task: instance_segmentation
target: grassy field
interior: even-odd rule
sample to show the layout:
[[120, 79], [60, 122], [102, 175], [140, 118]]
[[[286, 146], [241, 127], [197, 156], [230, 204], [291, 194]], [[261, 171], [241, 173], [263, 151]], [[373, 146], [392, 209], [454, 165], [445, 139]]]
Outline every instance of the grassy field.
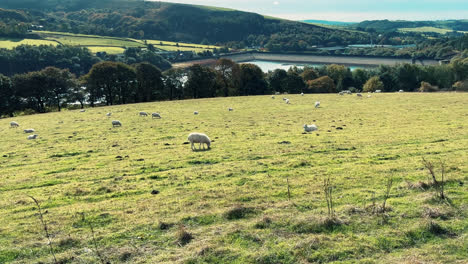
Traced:
[[222, 48], [218, 46], [208, 45], [196, 44], [182, 43], [166, 41], [152, 40], [147, 40], [148, 45], [149, 44], [153, 44], [156, 48], [163, 50], [170, 51], [180, 50], [181, 51], [188, 51], [192, 50], [196, 52], [200, 52], [206, 50], [211, 50], [211, 51], [216, 48]]
[[[132, 47], [146, 48], [145, 41], [136, 39], [111, 37], [78, 34], [46, 31], [35, 31], [33, 32], [39, 34], [43, 39], [12, 39], [0, 38], [0, 48], [11, 49], [22, 44], [29, 45], [53, 45], [55, 46], [59, 44], [75, 46], [83, 46], [89, 48], [93, 53], [100, 52], [106, 52], [110, 54], [120, 54], [124, 52], [125, 48]], [[154, 44], [155, 48], [164, 51], [189, 51], [200, 52], [208, 50], [213, 51], [214, 48], [221, 48], [217, 46], [185, 43], [180, 43], [167, 41], [153, 40], [145, 40], [149, 44]]]
[[[381, 263], [466, 263], [468, 239], [468, 93], [395, 94], [373, 94], [372, 98], [329, 94], [287, 95], [292, 105], [286, 105], [279, 97], [261, 96], [162, 102], [94, 108], [85, 112], [73, 111], [0, 119], [0, 263], [53, 263], [36, 207], [28, 194], [39, 200], [52, 240], [52, 247], [58, 260], [64, 263], [100, 263], [99, 256], [113, 263]], [[421, 162], [422, 157], [435, 162], [440, 159], [446, 162], [446, 200], [437, 198], [435, 189], [423, 185], [430, 179]], [[188, 134], [194, 131], [207, 133], [213, 141], [211, 151], [194, 151], [186, 143]], [[329, 218], [322, 183], [330, 176], [336, 218]], [[388, 177], [393, 179], [385, 212], [381, 211]], [[140, 118], [137, 111], [160, 112], [163, 119]], [[33, 127], [39, 136], [37, 140], [28, 140], [22, 130]], [[314, 122], [320, 130], [303, 135], [302, 126]], [[112, 128], [111, 120], [119, 119], [124, 126]], [[9, 128], [9, 122], [15, 120], [21, 128]], [[315, 100], [321, 100], [321, 108], [314, 109]], [[111, 119], [105, 116], [107, 112], [113, 112]]]
[[23, 45], [34, 45], [38, 46], [41, 45], [51, 45], [56, 46], [58, 43], [54, 41], [35, 39], [12, 39], [0, 38], [0, 48], [11, 49], [18, 46]]
[[[426, 27], [408, 28], [399, 28], [398, 31], [403, 32], [425, 32], [432, 33], [445, 34], [451, 32], [453, 32], [453, 30], [440, 28], [426, 26]], [[457, 32], [464, 33], [468, 33], [468, 32], [463, 31], [459, 31]]]

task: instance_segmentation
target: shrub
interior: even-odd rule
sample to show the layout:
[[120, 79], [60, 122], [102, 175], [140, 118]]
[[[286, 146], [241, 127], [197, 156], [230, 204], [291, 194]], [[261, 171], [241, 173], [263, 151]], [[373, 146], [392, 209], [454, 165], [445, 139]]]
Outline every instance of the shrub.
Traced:
[[453, 86], [453, 89], [457, 91], [461, 91], [468, 92], [468, 80], [464, 80], [466, 81], [460, 81], [456, 82]]
[[384, 85], [383, 83], [378, 76], [375, 76], [371, 78], [364, 84], [363, 88], [363, 92], [373, 92], [377, 90], [382, 90], [384, 89]]
[[327, 76], [323, 76], [316, 79], [308, 81], [307, 83], [307, 87], [311, 93], [331, 93], [336, 92], [336, 87], [334, 83], [333, 79]]
[[420, 89], [419, 87], [419, 92], [435, 92], [439, 90], [440, 89], [436, 86], [432, 86], [430, 83], [422, 81], [421, 84]]

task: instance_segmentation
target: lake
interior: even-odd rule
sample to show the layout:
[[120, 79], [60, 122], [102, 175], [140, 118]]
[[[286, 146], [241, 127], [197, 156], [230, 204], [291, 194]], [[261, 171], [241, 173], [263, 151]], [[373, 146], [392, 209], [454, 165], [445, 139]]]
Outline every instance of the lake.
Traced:
[[[263, 72], [273, 71], [277, 69], [283, 69], [287, 71], [290, 67], [297, 66], [298, 68], [302, 68], [305, 66], [319, 67], [322, 66], [327, 65], [329, 64], [309, 63], [311, 64], [305, 63], [291, 63], [275, 61], [256, 60], [252, 60], [250, 61], [246, 61], [241, 63], [249, 63], [254, 64], [258, 66], [262, 69]], [[374, 68], [371, 66], [365, 65], [367, 66], [348, 66], [351, 70], [352, 71], [358, 68]]]

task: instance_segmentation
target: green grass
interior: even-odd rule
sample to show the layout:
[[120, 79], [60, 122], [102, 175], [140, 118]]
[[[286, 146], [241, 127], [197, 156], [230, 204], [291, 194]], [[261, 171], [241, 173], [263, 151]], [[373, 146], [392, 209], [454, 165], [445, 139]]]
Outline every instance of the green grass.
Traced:
[[[453, 30], [441, 28], [433, 27], [425, 26], [427, 27], [406, 28], [399, 28], [398, 31], [403, 32], [419, 32], [423, 33], [425, 32], [432, 33], [445, 34], [451, 32], [453, 32]], [[464, 31], [458, 31], [456, 32], [463, 33], [468, 33], [468, 32]]]
[[[371, 99], [331, 94], [289, 95], [291, 106], [269, 96], [260, 96], [161, 102], [94, 108], [82, 113], [76, 110], [4, 119], [0, 121], [0, 263], [50, 263], [52, 259], [33, 203], [28, 194], [40, 200], [53, 240], [53, 245], [58, 259], [70, 263], [98, 263], [88, 223], [93, 226], [99, 250], [111, 263], [307, 263], [462, 263], [468, 259], [466, 248], [468, 236], [468, 181], [468, 134], [468, 93], [395, 94], [374, 94]], [[409, 184], [428, 180], [428, 175], [421, 163], [421, 157], [446, 160], [449, 181], [446, 187], [447, 201], [436, 200], [433, 189], [408, 188]], [[321, 185], [324, 177], [331, 177], [335, 186], [333, 193], [339, 223], [326, 220], [327, 209]], [[207, 133], [213, 141], [211, 151], [192, 151], [186, 143], [188, 134], [194, 131]], [[369, 213], [373, 195], [378, 204], [382, 202], [386, 176], [395, 177], [385, 216]], [[194, 238], [185, 245], [178, 243], [179, 224]], [[320, 128], [316, 133], [302, 134], [303, 123], [315, 123]], [[160, 112], [163, 118], [156, 120], [138, 116], [139, 111]], [[37, 140], [26, 140], [24, 128], [36, 128]], [[123, 122], [123, 127], [112, 128], [111, 119]], [[9, 128], [9, 121], [19, 121], [20, 129]], [[288, 201], [287, 178], [290, 184], [291, 200]], [[314, 109], [315, 100], [321, 100], [321, 108]], [[112, 118], [105, 117], [107, 112], [113, 112]]]
[[[129, 38], [108, 37], [102, 36], [77, 34], [45, 31], [33, 31], [46, 40], [54, 41], [63, 45], [82, 46], [89, 48], [93, 53], [100, 52], [106, 52], [110, 54], [119, 54], [124, 52], [125, 48], [132, 47], [138, 47], [142, 48], [146, 47], [144, 40], [140, 40]], [[153, 40], [146, 40], [146, 43], [155, 45], [155, 48], [165, 51], [188, 51], [201, 52], [207, 50], [212, 50], [219, 47], [210, 45], [206, 45], [185, 43], [180, 43], [167, 41]]]
[[8, 49], [12, 49], [18, 46], [23, 45], [37, 45], [35, 46], [44, 45], [51, 45], [56, 46], [58, 43], [54, 41], [37, 39], [12, 39], [0, 38], [0, 48]]
[[88, 49], [93, 53], [101, 52], [105, 52], [108, 54], [120, 54], [124, 53], [125, 49], [126, 48], [118, 47], [111, 47], [87, 46]]
[[[105, 52], [109, 54], [120, 54], [124, 52], [126, 48], [133, 47], [146, 48], [145, 41], [129, 38], [106, 37], [104, 36], [78, 34], [46, 31], [34, 31], [34, 33], [38, 34], [44, 39], [14, 39], [0, 38], [0, 48], [12, 49], [13, 48], [20, 45], [52, 45], [56, 46], [57, 44], [76, 46], [82, 46], [88, 48], [92, 53]], [[200, 52], [209, 50], [212, 51], [216, 48], [221, 48], [217, 46], [174, 42], [169, 41], [151, 40], [146, 40], [146, 43], [154, 45], [157, 49], [164, 51], [189, 51]]]

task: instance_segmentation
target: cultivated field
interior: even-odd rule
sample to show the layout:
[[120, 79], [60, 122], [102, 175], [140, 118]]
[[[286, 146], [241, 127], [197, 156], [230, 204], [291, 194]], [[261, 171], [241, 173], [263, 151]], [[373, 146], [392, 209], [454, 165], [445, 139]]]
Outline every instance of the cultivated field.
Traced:
[[[105, 52], [109, 54], [122, 54], [128, 47], [146, 48], [145, 41], [129, 38], [108, 37], [104, 36], [77, 34], [60, 32], [42, 31], [35, 31], [33, 32], [39, 35], [44, 39], [18, 39], [0, 38], [0, 48], [12, 49], [13, 48], [20, 45], [53, 45], [55, 46], [59, 44], [63, 45], [80, 46], [87, 47], [92, 53]], [[156, 49], [163, 51], [192, 51], [196, 52], [211, 51], [216, 48], [221, 48], [217, 46], [196, 44], [184, 43], [179, 43], [167, 41], [153, 40], [146, 40], [146, 44], [153, 44]]]
[[54, 41], [47, 40], [33, 39], [16, 39], [0, 38], [0, 49], [4, 48], [5, 49], [12, 49], [18, 46], [23, 45], [32, 45], [36, 46], [43, 45], [51, 45], [56, 46], [58, 43]]
[[[408, 28], [399, 28], [398, 31], [403, 32], [425, 32], [432, 33], [445, 34], [451, 32], [455, 31], [454, 30], [442, 28], [433, 27], [425, 26], [427, 27]], [[464, 31], [458, 31], [456, 32], [463, 33], [468, 33], [468, 32]]]
[[[59, 262], [66, 263], [101, 263], [100, 258], [111, 263], [322, 263], [466, 263], [468, 256], [468, 93], [443, 93], [433, 94], [390, 94], [373, 94], [371, 98], [348, 95], [287, 95], [292, 105], [286, 105], [278, 95], [275, 100], [268, 96], [225, 98], [164, 102], [117, 106], [26, 116], [0, 120], [0, 263], [53, 263], [37, 209], [29, 195], [39, 200], [52, 240], [51, 245]], [[439, 199], [430, 184], [428, 172], [420, 162], [423, 157], [436, 163], [442, 159], [446, 164], [445, 200]], [[186, 143], [188, 134], [194, 131], [207, 133], [213, 141], [211, 150], [193, 152]], [[336, 218], [329, 218], [322, 182], [330, 177]], [[381, 210], [388, 177], [393, 179], [385, 212]], [[138, 111], [161, 112], [162, 120], [138, 116]], [[301, 126], [315, 122], [320, 130], [305, 135]], [[28, 140], [22, 130], [33, 127], [39, 136], [37, 140]], [[111, 120], [119, 119], [124, 126], [112, 128]], [[15, 120], [20, 124], [20, 128], [9, 128], [9, 122]], [[321, 101], [321, 108], [314, 109], [315, 100]]]

